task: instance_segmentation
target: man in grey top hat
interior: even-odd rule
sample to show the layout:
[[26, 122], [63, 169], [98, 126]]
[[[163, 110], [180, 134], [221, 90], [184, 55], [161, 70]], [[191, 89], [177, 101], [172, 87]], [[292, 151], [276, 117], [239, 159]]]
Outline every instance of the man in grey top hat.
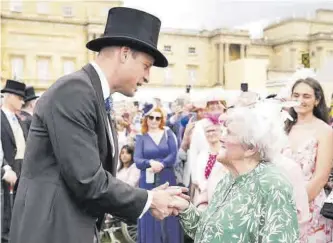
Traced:
[[[112, 94], [118, 92], [128, 96], [134, 96], [137, 87], [148, 81], [151, 66], [167, 67], [168, 61], [156, 48], [161, 22], [154, 16], [138, 10], [127, 8], [112, 8], [109, 12], [104, 36], [86, 43], [88, 48], [99, 53], [95, 61], [88, 64], [78, 71], [60, 78], [39, 98], [33, 117], [21, 176], [16, 197], [12, 219], [10, 243], [92, 243], [97, 234], [97, 230], [103, 221], [104, 213], [109, 213], [126, 221], [134, 223], [145, 213], [151, 213], [160, 220], [173, 213], [173, 198], [182, 195], [182, 189], [162, 187], [157, 190], [149, 191], [132, 187], [115, 178], [118, 156], [117, 136], [112, 115]], [[146, 160], [148, 168], [151, 161]]]

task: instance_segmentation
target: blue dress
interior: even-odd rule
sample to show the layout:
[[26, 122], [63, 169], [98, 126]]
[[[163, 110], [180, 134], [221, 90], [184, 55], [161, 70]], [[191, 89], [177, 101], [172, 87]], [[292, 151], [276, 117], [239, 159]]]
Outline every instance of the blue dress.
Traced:
[[[149, 134], [137, 135], [134, 156], [134, 161], [136, 164], [137, 168], [141, 170], [139, 182], [139, 187], [150, 190], [168, 181], [170, 186], [176, 184], [176, 177], [173, 168], [176, 161], [177, 153], [178, 152], [177, 139], [171, 129], [166, 129], [159, 144], [156, 144]], [[162, 221], [156, 220], [148, 211], [142, 218], [138, 220], [138, 243], [179, 243], [183, 241], [182, 238], [183, 236], [180, 224], [178, 218], [172, 216], [168, 217]], [[154, 183], [146, 183], [146, 169], [150, 168], [149, 161], [151, 159], [156, 160], [164, 164], [164, 168], [160, 173], [156, 173]]]

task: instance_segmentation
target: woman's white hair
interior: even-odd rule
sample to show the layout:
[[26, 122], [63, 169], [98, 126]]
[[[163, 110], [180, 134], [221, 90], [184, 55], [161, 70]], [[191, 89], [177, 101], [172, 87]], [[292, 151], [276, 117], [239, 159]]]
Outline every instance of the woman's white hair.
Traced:
[[276, 155], [280, 153], [284, 146], [289, 141], [284, 130], [284, 121], [281, 115], [281, 107], [279, 104], [275, 104], [271, 102], [260, 102], [251, 107], [241, 107], [233, 109], [228, 116], [229, 122], [235, 122], [240, 123], [238, 127], [242, 128], [235, 132], [238, 136], [242, 144], [243, 144], [251, 148], [257, 148], [261, 160], [272, 161]]

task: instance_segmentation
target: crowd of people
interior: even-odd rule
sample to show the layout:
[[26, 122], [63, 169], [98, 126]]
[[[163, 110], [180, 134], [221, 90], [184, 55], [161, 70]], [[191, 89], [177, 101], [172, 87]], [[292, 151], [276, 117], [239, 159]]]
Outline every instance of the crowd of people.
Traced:
[[[150, 66], [166, 67], [168, 62], [165, 56], [156, 49], [161, 22], [154, 16], [138, 10], [126, 8], [113, 8], [109, 12], [105, 35], [87, 43], [87, 48], [98, 53], [96, 59], [78, 71], [60, 78], [40, 97], [36, 96], [33, 88], [15, 80], [8, 80], [1, 91], [3, 95], [1, 109], [1, 165], [2, 187], [1, 241], [15, 243], [85, 243], [100, 242], [99, 233], [109, 216], [119, 218], [128, 224], [137, 224], [137, 243], [174, 243], [187, 242], [204, 243], [230, 242], [256, 243], [273, 242], [328, 243], [333, 241], [332, 200], [330, 177], [333, 158], [333, 132], [329, 119], [329, 112], [320, 82], [310, 77], [295, 79], [288, 96], [283, 97], [273, 94], [263, 97], [254, 92], [242, 92], [232, 104], [220, 96], [211, 95], [202, 100], [194, 100], [187, 94], [164, 106], [158, 98], [151, 102], [135, 102], [126, 104], [125, 109], [114, 109], [111, 93], [118, 92], [133, 97], [137, 87], [148, 81]], [[136, 28], [137, 24], [148, 28]]]
[[[331, 189], [330, 176], [332, 165], [332, 128], [329, 124], [329, 109], [325, 103], [325, 97], [319, 82], [311, 78], [296, 80], [291, 92], [291, 99], [282, 99], [272, 95], [264, 98], [253, 92], [242, 93], [231, 106], [225, 100], [210, 96], [204, 101], [191, 101], [189, 94], [165, 105], [156, 97], [152, 103], [126, 102], [125, 108], [113, 111], [120, 151], [116, 177], [132, 186], [151, 190], [167, 182], [172, 186], [183, 186], [189, 188], [190, 202], [179, 216], [170, 216], [160, 221], [147, 212], [137, 223], [137, 242], [191, 242], [189, 236], [199, 242], [215, 239], [228, 243], [231, 237], [235, 237], [242, 242], [275, 242], [282, 238], [289, 242], [332, 242], [332, 220], [321, 215], [321, 211]], [[35, 105], [38, 99], [33, 88], [13, 80], [8, 80], [3, 90], [1, 127], [2, 173], [2, 236], [4, 240], [8, 235], [14, 197], [13, 193], [17, 180], [20, 176], [26, 141]], [[290, 100], [300, 103], [290, 105]], [[288, 113], [287, 119], [283, 112]], [[278, 111], [273, 114], [270, 110]], [[266, 110], [262, 104], [266, 104]]]
[[[262, 97], [255, 93], [242, 93], [235, 103], [230, 106], [225, 100], [210, 96], [204, 102], [192, 101], [185, 96], [163, 107], [157, 98], [153, 103], [143, 103], [140, 108], [137, 102], [127, 104], [127, 110], [116, 113], [117, 124], [121, 124], [118, 129], [118, 137], [122, 136], [124, 129], [126, 134], [121, 141], [124, 151], [130, 146], [132, 151], [131, 164], [119, 170], [127, 173], [126, 177], [121, 173], [120, 178], [140, 187], [151, 189], [167, 182], [173, 185], [181, 185], [190, 188], [192, 212], [180, 218], [186, 233], [183, 237], [177, 219], [172, 216], [164, 221], [160, 222], [149, 216], [138, 221], [138, 242], [155, 242], [160, 238], [170, 240], [162, 242], [182, 242], [186, 234], [203, 239], [216, 238], [205, 231], [197, 232], [197, 224], [200, 220], [188, 223], [188, 218], [193, 219], [195, 212], [201, 213], [205, 212], [212, 224], [209, 229], [216, 235], [220, 229], [226, 238], [218, 242], [228, 242], [229, 236], [225, 235], [226, 226], [234, 225], [239, 231], [241, 242], [257, 242], [259, 235], [246, 235], [247, 230], [252, 232], [254, 227], [259, 227], [256, 232], [260, 233], [260, 223], [254, 214], [260, 215], [262, 208], [270, 206], [270, 210], [275, 210], [279, 216], [274, 223], [276, 227], [286, 221], [291, 223], [285, 230], [273, 227], [272, 222], [266, 226], [265, 236], [270, 235], [269, 231], [280, 231], [281, 236], [276, 235], [272, 238], [267, 238], [263, 242], [271, 241], [276, 242], [279, 237], [285, 237], [286, 242], [295, 242], [300, 232], [299, 242], [332, 242], [332, 221], [321, 215], [321, 209], [331, 189], [330, 174], [332, 166], [332, 154], [330, 150], [332, 143], [332, 129], [329, 123], [329, 109], [326, 105], [323, 91], [318, 81], [311, 78], [305, 78], [296, 81], [292, 88], [290, 97], [278, 98], [274, 95]], [[243, 170], [252, 172], [254, 177], [245, 179], [235, 190], [234, 198], [229, 198], [221, 208], [221, 216], [215, 208], [220, 204], [226, 189], [230, 187], [231, 182], [235, 183], [231, 176], [228, 180], [226, 175], [238, 176]], [[237, 160], [227, 163], [221, 156], [221, 149], [230, 152], [232, 156], [247, 157], [236, 145], [241, 142], [241, 148], [259, 148], [263, 151], [255, 151], [249, 158], [254, 159], [249, 166], [242, 164], [236, 166]], [[234, 129], [231, 140], [236, 140], [228, 143], [228, 130]], [[271, 162], [281, 170], [283, 176], [276, 173], [276, 167], [267, 166]], [[278, 112], [274, 115], [269, 111], [278, 103]], [[251, 114], [252, 110], [260, 110], [267, 115]], [[141, 117], [141, 130], [137, 125], [138, 117]], [[221, 221], [221, 229], [212, 226]], [[244, 132], [248, 137], [237, 141]], [[289, 203], [281, 206], [282, 201], [287, 198]], [[291, 188], [285, 182], [285, 176], [291, 184]], [[249, 191], [249, 184], [253, 184], [253, 191]], [[266, 183], [267, 191], [260, 187]], [[267, 110], [260, 105], [266, 102]], [[268, 121], [276, 124], [267, 126]], [[229, 163], [235, 168], [231, 171]], [[207, 208], [212, 208], [211, 215]], [[123, 159], [120, 155], [120, 166]], [[280, 188], [272, 191], [275, 186]], [[291, 100], [299, 103], [292, 104]], [[230, 120], [235, 122], [225, 123]], [[216, 199], [214, 203], [214, 191]], [[217, 218], [213, 219], [213, 213]], [[257, 167], [260, 172], [256, 173]]]

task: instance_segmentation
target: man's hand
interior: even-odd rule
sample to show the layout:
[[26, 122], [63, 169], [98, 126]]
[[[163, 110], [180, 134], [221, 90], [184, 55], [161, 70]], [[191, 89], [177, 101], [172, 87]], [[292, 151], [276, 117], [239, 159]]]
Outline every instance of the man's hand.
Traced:
[[185, 187], [175, 186], [171, 186], [167, 188], [166, 191], [171, 190], [179, 190], [180, 188], [181, 192], [181, 193], [177, 195], [179, 197], [188, 201], [190, 201], [190, 196], [189, 196], [183, 193], [187, 193], [189, 190], [189, 189]]
[[166, 183], [154, 189], [153, 190], [153, 200], [151, 206], [151, 212], [154, 217], [158, 219], [162, 220], [166, 217], [170, 216], [173, 212], [174, 210], [176, 214], [175, 208], [177, 210], [173, 205], [174, 201], [174, 197], [177, 196], [180, 198], [188, 198], [188, 196], [182, 194], [182, 192], [186, 192], [188, 188], [174, 187], [168, 187], [168, 183]]
[[154, 173], [159, 173], [164, 167], [164, 165], [160, 162], [153, 160], [151, 160], [150, 163], [151, 169], [152, 169]]
[[3, 178], [2, 179], [4, 180], [12, 186], [15, 185], [15, 184], [17, 180], [17, 176], [15, 172], [11, 169], [8, 169], [4, 174]]

